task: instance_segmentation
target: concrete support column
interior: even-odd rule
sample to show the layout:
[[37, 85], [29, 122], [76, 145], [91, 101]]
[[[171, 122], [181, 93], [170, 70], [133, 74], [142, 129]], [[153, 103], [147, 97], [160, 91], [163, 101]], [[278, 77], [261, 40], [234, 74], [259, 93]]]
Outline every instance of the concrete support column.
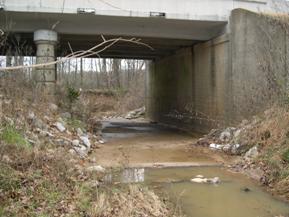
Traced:
[[[36, 63], [39, 64], [51, 62], [55, 61], [56, 58], [55, 53], [55, 47], [58, 40], [58, 36], [56, 32], [49, 30], [38, 30], [34, 32], [34, 41], [37, 47], [36, 58]], [[56, 81], [56, 65], [54, 64], [52, 65], [45, 66], [39, 67], [38, 66], [34, 72], [34, 73], [33, 77], [36, 82], [38, 87], [40, 86], [42, 88], [52, 94], [54, 92]]]

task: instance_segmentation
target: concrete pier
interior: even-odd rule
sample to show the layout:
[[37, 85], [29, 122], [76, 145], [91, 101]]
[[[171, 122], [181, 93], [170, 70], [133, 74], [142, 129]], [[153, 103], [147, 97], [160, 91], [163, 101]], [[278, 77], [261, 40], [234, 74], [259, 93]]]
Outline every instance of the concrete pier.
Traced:
[[[55, 47], [57, 43], [58, 39], [58, 35], [55, 31], [47, 30], [38, 30], [34, 32], [34, 41], [36, 45], [37, 49], [36, 54], [36, 63], [38, 64], [42, 64], [51, 62], [55, 61], [56, 56], [55, 55]], [[53, 65], [38, 67], [35, 69], [33, 77], [37, 84], [43, 87], [50, 92], [53, 92], [56, 81], [56, 66], [54, 63]]]

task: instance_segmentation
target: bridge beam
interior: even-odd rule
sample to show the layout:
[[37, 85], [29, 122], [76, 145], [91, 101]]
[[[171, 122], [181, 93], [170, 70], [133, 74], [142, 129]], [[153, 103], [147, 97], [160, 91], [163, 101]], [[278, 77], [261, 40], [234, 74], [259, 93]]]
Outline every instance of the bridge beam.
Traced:
[[[55, 47], [57, 43], [58, 39], [58, 35], [55, 31], [47, 30], [38, 30], [34, 32], [34, 41], [36, 45], [37, 49], [36, 54], [36, 63], [39, 64], [43, 64], [55, 61], [56, 58], [55, 53]], [[44, 66], [37, 67], [34, 72], [34, 81], [36, 81], [38, 87], [44, 88], [45, 91], [49, 92], [50, 95], [54, 92], [56, 81], [57, 76], [56, 73], [56, 66], [57, 65], [53, 64], [52, 65]]]

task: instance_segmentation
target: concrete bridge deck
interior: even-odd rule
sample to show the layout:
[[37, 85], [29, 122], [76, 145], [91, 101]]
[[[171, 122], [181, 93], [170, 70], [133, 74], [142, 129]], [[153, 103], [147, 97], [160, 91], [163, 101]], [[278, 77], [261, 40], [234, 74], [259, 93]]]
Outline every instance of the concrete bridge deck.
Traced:
[[[15, 37], [32, 48], [32, 55], [35, 55], [35, 47], [33, 41], [33, 32], [39, 29], [55, 30], [59, 36], [58, 51], [57, 56], [65, 55], [65, 51], [69, 51], [68, 41], [74, 50], [81, 50], [90, 48], [101, 40], [100, 35], [105, 35], [108, 37], [138, 37], [155, 48], [154, 52], [141, 47], [124, 44], [119, 44], [112, 49], [103, 53], [103, 57], [132, 58], [138, 58], [153, 59], [172, 54], [178, 49], [191, 46], [201, 41], [206, 41], [214, 38], [222, 34], [227, 31], [226, 26], [228, 22], [231, 11], [235, 8], [244, 8], [255, 11], [268, 11], [272, 10], [272, 5], [271, 0], [156, 0], [80, 0], [61, 0], [57, 1], [45, 0], [0, 0], [0, 9], [2, 6], [2, 11], [0, 11], [0, 28], [8, 32], [12, 32]], [[7, 53], [7, 49], [2, 49], [1, 54]]]
[[4, 11], [0, 13], [0, 27], [4, 26], [8, 32], [12, 31], [24, 41], [25, 40], [33, 48], [33, 32], [38, 29], [50, 29], [55, 26], [54, 30], [59, 34], [59, 42], [58, 55], [61, 56], [65, 51], [69, 51], [68, 43], [72, 45], [73, 50], [85, 50], [97, 44], [102, 40], [100, 35], [104, 35], [108, 38], [119, 37], [119, 36], [129, 38], [134, 37], [141, 38], [143, 42], [152, 46], [154, 51], [130, 44], [119, 44], [102, 54], [106, 57], [133, 58], [139, 58], [152, 59], [161, 56], [168, 55], [181, 48], [191, 46], [197, 42], [211, 39], [223, 33], [224, 32], [227, 21], [203, 21], [181, 20], [176, 20], [161, 18], [127, 17], [105, 16], [86, 14], [66, 14], [19, 12]]

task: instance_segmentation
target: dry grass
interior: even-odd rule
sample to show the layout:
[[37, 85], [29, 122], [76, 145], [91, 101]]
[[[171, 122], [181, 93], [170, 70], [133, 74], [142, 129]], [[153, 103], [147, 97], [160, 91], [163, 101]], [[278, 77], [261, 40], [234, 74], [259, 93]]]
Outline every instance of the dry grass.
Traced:
[[130, 185], [126, 189], [100, 193], [97, 200], [90, 209], [89, 213], [91, 217], [109, 217], [113, 216], [124, 217], [147, 217], [145, 216], [154, 217], [165, 217], [172, 216], [169, 210], [161, 199], [153, 192], [145, 188], [135, 185]]
[[261, 13], [261, 16], [267, 20], [269, 22], [274, 25], [277, 25], [282, 27], [286, 32], [288, 34], [289, 15], [286, 13], [281, 13], [277, 12], [279, 13]]
[[266, 149], [276, 145], [281, 142], [286, 140], [289, 130], [289, 112], [286, 107], [275, 106], [270, 109], [265, 111], [264, 114], [259, 117], [254, 117], [252, 122], [250, 123], [248, 128], [240, 135], [240, 141], [245, 141], [252, 145], [257, 145], [262, 148]]
[[121, 187], [119, 186], [108, 186], [102, 185], [97, 188], [89, 184], [96, 178], [95, 175], [89, 175], [75, 169], [70, 155], [64, 155], [64, 151], [60, 149], [51, 149], [47, 150], [44, 146], [42, 149], [29, 149], [12, 145], [5, 145], [1, 144], [0, 163], [0, 216], [21, 216], [26, 217], [37, 216], [70, 216], [109, 217], [162, 217], [173, 216], [171, 211], [163, 201], [153, 192], [146, 188], [135, 185]]
[[61, 150], [49, 151], [44, 149], [27, 149], [27, 147], [21, 147], [14, 145], [8, 145], [1, 143], [0, 162], [0, 198], [1, 202], [0, 211], [0, 216], [48, 216], [52, 215], [56, 216], [60, 213], [67, 214], [73, 212], [68, 209], [68, 204], [72, 204], [74, 203], [71, 199], [73, 198], [74, 174], [67, 160], [68, 159]]
[[[34, 129], [28, 118], [29, 111], [33, 111], [36, 116], [44, 120], [45, 116], [53, 120], [59, 116], [59, 112], [65, 111], [65, 105], [56, 112], [50, 110], [48, 105], [52, 102], [57, 103], [57, 99], [38, 93], [34, 95], [33, 86], [28, 82], [19, 82], [12, 77], [2, 81], [1, 86], [2, 97], [0, 135], [0, 216], [11, 217], [17, 216], [30, 217], [67, 216], [71, 217], [86, 216], [90, 217], [99, 216], [107, 217], [130, 216], [172, 216], [166, 204], [158, 196], [148, 189], [137, 186], [129, 186], [125, 187], [101, 185], [97, 188], [90, 183], [101, 180], [101, 176], [97, 174], [87, 174], [83, 167], [84, 161], [68, 153], [65, 147], [54, 145], [47, 139], [42, 138], [34, 144], [30, 144], [27, 137], [33, 136]], [[116, 96], [108, 94], [83, 94], [73, 106], [85, 114], [84, 123], [86, 125], [90, 117], [99, 116], [114, 109]], [[83, 115], [76, 112], [73, 114], [77, 116]], [[15, 85], [22, 88], [16, 90]]]
[[289, 186], [288, 188], [289, 180], [289, 111], [287, 105], [282, 106], [275, 106], [266, 111], [262, 115], [254, 117], [251, 122], [248, 122], [245, 126], [241, 124], [238, 129], [242, 129], [239, 139], [248, 149], [253, 146], [257, 146], [260, 153], [257, 158], [253, 160], [254, 165], [261, 168], [266, 173], [262, 179], [263, 184], [267, 185], [272, 192], [282, 196], [288, 200], [289, 200]]
[[[83, 161], [70, 154], [63, 148], [46, 143], [37, 144], [37, 146], [28, 146], [18, 140], [12, 140], [1, 140], [0, 147], [0, 216], [21, 216], [26, 217], [37, 216], [75, 216], [104, 217], [155, 216], [172, 216], [166, 204], [153, 192], [145, 188], [138, 186], [128, 186], [128, 187], [100, 185], [98, 188], [90, 184], [101, 179], [102, 175], [86, 173], [84, 169], [79, 169], [79, 166], [83, 165]], [[21, 140], [25, 140], [20, 131], [16, 130]]]

